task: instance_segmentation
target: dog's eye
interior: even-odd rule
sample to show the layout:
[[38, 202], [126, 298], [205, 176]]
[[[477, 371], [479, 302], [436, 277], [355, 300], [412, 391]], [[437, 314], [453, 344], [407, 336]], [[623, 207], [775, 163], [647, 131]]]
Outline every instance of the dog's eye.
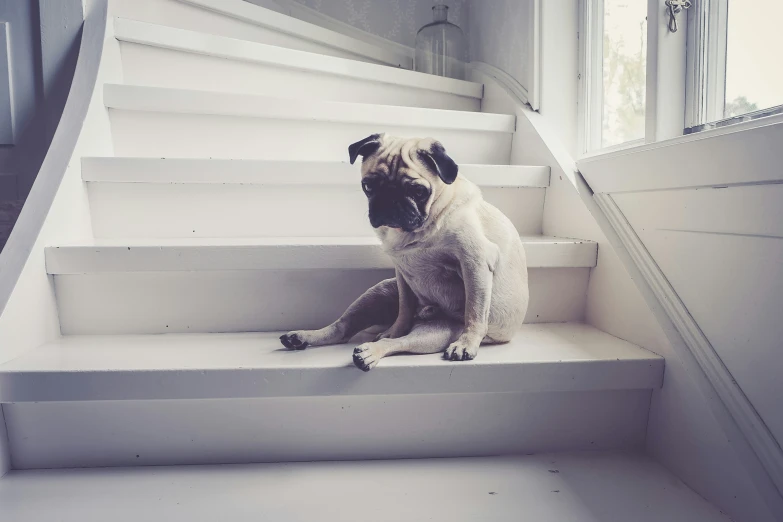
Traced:
[[427, 188], [421, 185], [414, 185], [411, 190], [412, 195], [418, 200], [422, 200], [428, 198], [429, 192]]
[[366, 179], [362, 181], [362, 187], [364, 191], [366, 194], [370, 194], [374, 191], [376, 183], [372, 180]]

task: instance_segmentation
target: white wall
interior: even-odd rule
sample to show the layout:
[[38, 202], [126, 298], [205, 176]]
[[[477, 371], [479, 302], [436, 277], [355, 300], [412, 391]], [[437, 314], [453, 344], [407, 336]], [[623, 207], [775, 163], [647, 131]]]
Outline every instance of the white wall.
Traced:
[[[414, 47], [416, 33], [424, 25], [432, 21], [432, 7], [435, 3], [449, 5], [449, 20], [467, 31], [468, 25], [468, 0], [246, 0], [261, 6], [274, 9], [274, 2], [282, 8], [278, 11], [297, 17], [301, 17], [296, 10], [287, 10], [286, 7], [292, 2], [297, 2], [333, 19], [374, 35], [408, 47]], [[305, 21], [317, 23], [314, 19], [302, 17]]]
[[[579, 164], [596, 191], [613, 200], [676, 295], [672, 302], [680, 301], [704, 341], [691, 347], [712, 358], [709, 380], [724, 394], [724, 401], [754, 446], [759, 458], [781, 485], [783, 426], [781, 369], [783, 365], [783, 225], [783, 178], [778, 167], [783, 160], [783, 152], [778, 145], [783, 139], [783, 123], [772, 123], [758, 128], [728, 128], [652, 145], [639, 150], [584, 160]], [[649, 448], [683, 476], [693, 473], [693, 459], [708, 461], [709, 452], [702, 439], [682, 437], [683, 428], [699, 422], [699, 418], [678, 413], [693, 402], [662, 395], [660, 410], [653, 410]], [[721, 487], [721, 466], [713, 465], [712, 474], [698, 472], [698, 477], [713, 488]], [[778, 494], [776, 498], [779, 520], [783, 512], [783, 501]], [[724, 491], [725, 499], [732, 499], [736, 492]]]
[[532, 31], [527, 30], [534, 0], [472, 0], [470, 4], [470, 56], [472, 61], [481, 61], [503, 70], [528, 90], [532, 89], [532, 65], [528, 59], [529, 54], [534, 44]]
[[[600, 243], [598, 266], [592, 271], [586, 306], [586, 321], [605, 331], [667, 357], [667, 372], [663, 389], [655, 393], [651, 404], [647, 450], [686, 481], [690, 486], [738, 520], [770, 521], [776, 518], [757, 489], [751, 475], [715, 416], [687, 364], [679, 359], [614, 250], [584, 204], [571, 181], [577, 140], [578, 8], [576, 0], [544, 0], [542, 4], [541, 41], [541, 115], [517, 109], [518, 127], [512, 155], [515, 163], [553, 165], [551, 186], [547, 192], [544, 220], [544, 234], [591, 239]], [[779, 281], [783, 281], [780, 260], [783, 254], [771, 250], [780, 240], [735, 238], [730, 243], [750, 242], [767, 244], [766, 255], [757, 249], [753, 253], [762, 256], [753, 266], [767, 274], [766, 278], [745, 270], [755, 283], [768, 281], [763, 289], [741, 281], [710, 291], [708, 281], [721, 281], [721, 275], [699, 268], [718, 256], [714, 246], [701, 244], [680, 260], [665, 255], [666, 245], [658, 249], [680, 284], [703, 280], [692, 299], [700, 299], [708, 307], [697, 312], [716, 318], [710, 322], [722, 335], [741, 334], [743, 339], [733, 339], [725, 349], [734, 351], [732, 361], [748, 383], [748, 389], [775, 429], [779, 428], [780, 407], [771, 413], [781, 392], [775, 369], [783, 367], [783, 361], [772, 361], [773, 354], [783, 354], [780, 343], [773, 349], [774, 340], [783, 337], [775, 328], [753, 331], [760, 322], [770, 322], [781, 309]], [[481, 20], [487, 11], [490, 17], [502, 11], [503, 2], [476, 2], [470, 3], [472, 57], [503, 68], [505, 57], [515, 55], [507, 50], [477, 55], [482, 35], [498, 38], [502, 31], [490, 32], [504, 23]], [[749, 317], [727, 303], [725, 314], [714, 314], [705, 296], [722, 297], [743, 288], [743, 310], [760, 309]], [[768, 192], [768, 206], [757, 206], [758, 215], [766, 215], [768, 226], [749, 233], [779, 235], [780, 215]], [[626, 201], [629, 212], [648, 236], [652, 226], [639, 201]], [[737, 257], [721, 256], [727, 281], [743, 269]], [[502, 16], [515, 17], [517, 27], [526, 27], [521, 16], [525, 2], [519, 2]], [[707, 208], [683, 199], [674, 209], [681, 214], [687, 206], [695, 216]], [[752, 363], [741, 350], [752, 343], [761, 359]], [[504, 42], [484, 44], [483, 51], [503, 48], [515, 39], [509, 36]], [[523, 76], [524, 67], [512, 61], [506, 73]], [[485, 103], [485, 110], [503, 112], [512, 108]], [[725, 206], [716, 201], [715, 211], [701, 214], [714, 217]], [[668, 208], [672, 201], [660, 202], [654, 208]], [[702, 256], [698, 264], [687, 260], [698, 256]], [[731, 327], [733, 317], [744, 322]], [[687, 170], [689, 161], [680, 163]]]
[[578, 81], [578, 29], [579, 21], [577, 0], [541, 0], [541, 53], [540, 112], [551, 129], [553, 129], [560, 141], [572, 157], [576, 157], [577, 147]]
[[470, 23], [469, 31], [471, 60], [487, 63], [507, 73], [530, 93], [537, 88], [540, 101], [539, 110], [571, 155], [575, 155], [577, 136], [578, 12], [578, 0], [540, 0], [540, 27], [539, 46], [540, 70], [536, 81], [533, 49], [536, 44], [533, 32], [534, 0], [471, 0], [469, 9]]
[[586, 301], [586, 321], [602, 330], [666, 357], [666, 370], [662, 389], [655, 391], [651, 402], [647, 436], [647, 451], [701, 495], [738, 521], [759, 522], [773, 522], [775, 517], [759, 493], [695, 381], [688, 368], [677, 356], [620, 259], [575, 187], [575, 165], [569, 152], [559, 139], [550, 119], [527, 109], [522, 109], [489, 77], [474, 71], [473, 80], [485, 82], [484, 109], [493, 112], [512, 112], [517, 114], [518, 122], [512, 150], [512, 164], [550, 165], [552, 169], [550, 187], [547, 191], [543, 228], [543, 234], [588, 239], [599, 242], [598, 266], [592, 270]]

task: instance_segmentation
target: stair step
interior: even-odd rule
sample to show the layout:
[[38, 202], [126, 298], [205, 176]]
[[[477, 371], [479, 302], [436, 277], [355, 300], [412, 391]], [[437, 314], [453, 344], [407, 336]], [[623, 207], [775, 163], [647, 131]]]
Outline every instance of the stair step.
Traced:
[[516, 118], [512, 115], [300, 99], [274, 98], [255, 95], [127, 85], [107, 84], [104, 88], [104, 101], [110, 112], [115, 151], [118, 156], [226, 158], [243, 159], [345, 161], [349, 144], [378, 131], [401, 136], [433, 136], [440, 140], [457, 163], [508, 164]]
[[696, 522], [730, 522], [728, 518], [650, 457], [622, 452], [585, 452], [577, 453], [477, 458], [249, 465], [12, 471], [0, 481], [0, 499], [7, 522], [50, 520], [68, 522], [189, 520], [195, 522], [221, 520], [337, 521], [341, 522], [423, 520], [456, 522], [478, 520], [556, 522], [566, 521], [637, 522], [683, 521]]
[[276, 96], [474, 111], [479, 111], [484, 88], [481, 84], [425, 74], [408, 70], [241, 40], [119, 18], [114, 21], [116, 38], [121, 42], [124, 83], [164, 87], [240, 92]]
[[661, 357], [584, 324], [525, 325], [509, 344], [482, 347], [478, 359], [467, 362], [444, 361], [440, 354], [388, 357], [366, 376], [351, 363], [352, 344], [314, 348], [302, 351], [288, 351], [282, 348], [277, 333], [255, 334], [197, 334], [150, 336], [86, 336], [66, 337], [33, 350], [0, 366], [0, 402], [198, 399], [209, 399], [369, 395], [469, 393], [526, 393], [657, 388], [661, 385], [664, 361]]
[[[82, 161], [82, 179], [87, 182], [179, 184], [184, 183], [281, 185], [358, 185], [359, 167], [344, 161], [275, 161], [218, 159], [113, 157], [84, 157]], [[517, 188], [545, 188], [549, 186], [550, 166], [460, 164], [459, 174], [466, 177], [483, 188], [488, 187]]]
[[[83, 158], [82, 177], [87, 182], [94, 236], [100, 238], [122, 237], [128, 238], [303, 236], [330, 236], [338, 232], [343, 235], [374, 236], [367, 218], [367, 200], [361, 190], [359, 166], [336, 162], [276, 162], [272, 161], [134, 158]], [[549, 177], [549, 167], [460, 165], [460, 175], [478, 183], [486, 200], [504, 212], [522, 235], [541, 235], [545, 192]]]
[[112, 12], [115, 16], [212, 34], [252, 41], [288, 48], [411, 69], [413, 60], [409, 54], [385, 48], [266, 9], [241, 0], [112, 0]]
[[[263, 270], [371, 269], [394, 268], [391, 259], [381, 250], [379, 240], [375, 236], [362, 237], [279, 237], [239, 238], [173, 238], [161, 240], [99, 239], [83, 244], [46, 247], [46, 271], [52, 275], [118, 272], [155, 272]], [[523, 237], [529, 268], [583, 268], [596, 266], [597, 242], [539, 236]]]
[[[323, 327], [336, 319], [359, 295], [378, 282], [394, 275], [391, 263], [372, 236], [359, 237], [288, 237], [238, 238], [100, 239], [81, 244], [46, 248], [47, 270], [54, 275], [61, 330], [65, 334], [123, 334], [273, 331]], [[583, 320], [590, 270], [596, 263], [596, 243], [536, 236], [526, 237], [529, 265], [530, 306], [525, 322], [562, 322]]]

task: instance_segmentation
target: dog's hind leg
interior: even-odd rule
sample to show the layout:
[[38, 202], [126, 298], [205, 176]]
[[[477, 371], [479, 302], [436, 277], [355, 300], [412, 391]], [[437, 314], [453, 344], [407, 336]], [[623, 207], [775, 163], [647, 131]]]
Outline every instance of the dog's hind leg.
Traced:
[[364, 371], [368, 371], [377, 365], [381, 358], [391, 355], [400, 353], [423, 354], [442, 352], [461, 335], [464, 328], [463, 324], [457, 321], [445, 319], [444, 319], [416, 323], [408, 335], [394, 339], [383, 339], [373, 342], [364, 343], [355, 348], [353, 358], [355, 365]]
[[396, 279], [392, 278], [380, 282], [369, 289], [351, 304], [338, 320], [326, 327], [318, 330], [302, 330], [290, 332], [280, 337], [282, 344], [289, 349], [301, 350], [311, 346], [318, 346], [345, 343], [358, 333], [373, 326], [380, 325], [391, 325], [397, 317], [399, 304], [399, 297]]

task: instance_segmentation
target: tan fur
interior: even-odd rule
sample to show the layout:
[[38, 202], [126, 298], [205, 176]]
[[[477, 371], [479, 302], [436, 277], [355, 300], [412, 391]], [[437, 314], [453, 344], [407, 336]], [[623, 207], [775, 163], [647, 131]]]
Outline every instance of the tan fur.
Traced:
[[426, 218], [422, 226], [411, 232], [385, 226], [375, 229], [384, 250], [394, 261], [397, 278], [379, 284], [364, 295], [336, 322], [322, 330], [292, 332], [281, 338], [287, 346], [297, 348], [296, 344], [313, 345], [347, 342], [358, 326], [369, 327], [357, 319], [357, 313], [378, 310], [374, 324], [381, 324], [381, 315], [388, 322], [390, 298], [397, 301], [396, 320], [375, 342], [362, 344], [355, 351], [354, 360], [361, 369], [371, 369], [382, 357], [395, 353], [431, 353], [445, 350], [445, 357], [454, 361], [475, 358], [481, 343], [500, 343], [509, 341], [524, 320], [529, 301], [527, 268], [523, 245], [513, 224], [502, 212], [484, 200], [478, 187], [460, 175], [449, 186], [419, 157], [419, 150], [431, 150], [433, 139], [401, 139], [383, 135], [378, 151], [363, 160], [362, 175], [379, 174], [391, 178], [408, 177], [410, 182], [426, 184], [432, 191], [425, 207]]

